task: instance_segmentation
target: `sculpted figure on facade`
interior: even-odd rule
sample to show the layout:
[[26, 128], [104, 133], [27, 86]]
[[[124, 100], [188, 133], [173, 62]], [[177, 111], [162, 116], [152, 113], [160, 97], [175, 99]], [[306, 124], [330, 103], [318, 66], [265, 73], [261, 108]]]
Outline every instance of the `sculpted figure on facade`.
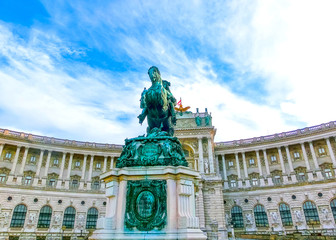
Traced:
[[271, 212], [271, 215], [272, 223], [276, 225], [279, 224], [279, 217], [277, 213], [278, 212]]
[[204, 169], [205, 173], [209, 173], [209, 164], [208, 159], [204, 159]]
[[85, 216], [83, 214], [79, 214], [81, 215], [78, 215], [77, 224], [77, 228], [82, 229], [84, 229], [85, 223]]
[[295, 210], [294, 212], [296, 220], [296, 222], [300, 223], [304, 221], [303, 220], [302, 214], [300, 210]]
[[325, 221], [329, 221], [329, 210], [326, 208], [322, 208], [321, 213], [322, 211], [322, 220]]
[[9, 213], [7, 212], [2, 212], [0, 215], [0, 228], [4, 228], [8, 225], [9, 221]]
[[174, 107], [176, 104], [176, 100], [170, 91], [169, 87], [170, 83], [166, 80], [162, 80], [159, 69], [153, 65], [148, 71], [148, 74], [153, 85], [147, 90], [145, 88], [141, 95], [140, 106], [143, 110], [141, 114], [138, 117], [141, 125], [147, 116], [148, 125], [147, 132], [148, 134], [155, 128], [165, 131], [172, 137], [174, 133], [173, 125], [176, 125], [176, 115]]
[[54, 217], [54, 225], [59, 225], [61, 222], [61, 213], [56, 213]]

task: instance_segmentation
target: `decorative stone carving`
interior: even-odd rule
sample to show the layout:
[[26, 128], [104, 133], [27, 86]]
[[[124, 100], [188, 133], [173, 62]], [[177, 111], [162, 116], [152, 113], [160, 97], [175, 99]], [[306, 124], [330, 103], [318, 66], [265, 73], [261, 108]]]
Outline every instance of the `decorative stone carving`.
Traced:
[[0, 229], [3, 228], [7, 227], [9, 222], [9, 212], [1, 212], [0, 215]]
[[54, 225], [60, 225], [61, 223], [62, 215], [59, 211], [58, 213], [55, 213], [54, 217], [53, 221], [54, 219]]
[[125, 218], [125, 227], [132, 231], [135, 228], [141, 231], [150, 231], [154, 229], [161, 230], [165, 226], [167, 221], [166, 184], [166, 180], [142, 180], [138, 181], [127, 181], [127, 190]]
[[322, 208], [321, 211], [322, 215], [321, 219], [322, 221], [326, 221], [326, 222], [330, 221], [329, 216], [329, 210], [326, 208]]
[[204, 161], [204, 169], [205, 173], [209, 173], [209, 162], [207, 158], [205, 158]]
[[27, 228], [33, 228], [36, 224], [36, 219], [37, 213], [35, 212], [30, 212], [27, 221], [28, 219], [27, 224]]
[[251, 213], [248, 213], [245, 215], [246, 225], [253, 225], [253, 218]]
[[77, 229], [84, 229], [85, 227], [85, 213], [82, 213], [78, 214], [76, 224], [77, 222]]
[[168, 136], [166, 132], [160, 131], [157, 129], [153, 129], [147, 137], [141, 136], [136, 138], [130, 139], [125, 139], [125, 147], [124, 147], [120, 157], [117, 162], [116, 167], [118, 168], [136, 166], [154, 166], [161, 165], [165, 166], [169, 165], [174, 166], [188, 166], [188, 163], [185, 158], [182, 148], [181, 144], [177, 138], [175, 137]]
[[303, 218], [302, 213], [300, 210], [295, 210], [294, 212], [295, 218], [297, 223], [302, 223], [303, 222]]
[[271, 212], [270, 215], [271, 213], [271, 218], [272, 222], [274, 225], [278, 225], [280, 221], [279, 220], [279, 216], [277, 212]]

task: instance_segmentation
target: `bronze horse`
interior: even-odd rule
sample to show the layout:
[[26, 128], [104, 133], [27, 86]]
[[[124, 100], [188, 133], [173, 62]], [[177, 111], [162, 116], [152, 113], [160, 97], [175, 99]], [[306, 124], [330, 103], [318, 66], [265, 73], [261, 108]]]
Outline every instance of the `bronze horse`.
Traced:
[[176, 116], [174, 107], [176, 104], [176, 100], [170, 91], [169, 87], [170, 83], [166, 80], [162, 80], [159, 69], [153, 65], [148, 71], [148, 73], [152, 83], [152, 86], [147, 90], [145, 88], [141, 95], [140, 106], [143, 110], [142, 113], [138, 117], [141, 125], [146, 117], [147, 117], [148, 126], [147, 131], [148, 135], [152, 130], [156, 128], [162, 131], [167, 132], [172, 137], [174, 133], [173, 125], [176, 125]]

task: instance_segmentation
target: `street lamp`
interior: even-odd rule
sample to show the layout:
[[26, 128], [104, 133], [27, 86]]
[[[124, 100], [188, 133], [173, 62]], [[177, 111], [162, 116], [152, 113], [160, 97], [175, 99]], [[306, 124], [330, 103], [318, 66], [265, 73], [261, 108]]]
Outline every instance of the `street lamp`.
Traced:
[[66, 226], [64, 225], [62, 226], [62, 230], [61, 239], [63, 240], [63, 234], [66, 229]]
[[234, 224], [232, 220], [231, 220], [230, 224], [231, 228], [232, 238], [233, 239], [235, 240], [236, 238], [235, 237], [234, 228]]

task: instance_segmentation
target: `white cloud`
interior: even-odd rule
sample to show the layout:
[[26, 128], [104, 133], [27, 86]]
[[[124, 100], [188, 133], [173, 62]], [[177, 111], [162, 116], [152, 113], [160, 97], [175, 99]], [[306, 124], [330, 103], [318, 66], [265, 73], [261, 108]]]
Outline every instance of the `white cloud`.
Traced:
[[[14, 35], [8, 27], [0, 24], [0, 52], [10, 63], [0, 66], [0, 86], [4, 93], [0, 97], [0, 109], [4, 112], [3, 117], [14, 119], [20, 123], [9, 124], [3, 120], [2, 127], [19, 129], [81, 140], [117, 142], [121, 144], [124, 137], [133, 137], [145, 132], [145, 126], [139, 127], [136, 116], [140, 111], [138, 102], [143, 86], [149, 87], [150, 83], [145, 73], [150, 65], [158, 65], [164, 78], [172, 82], [172, 90], [176, 98], [183, 97], [183, 104], [202, 110], [206, 107], [212, 112], [214, 125], [218, 129], [216, 141], [244, 138], [274, 133], [335, 120], [335, 114], [330, 108], [335, 87], [335, 77], [336, 33], [333, 25], [336, 19], [334, 14], [335, 5], [334, 1], [241, 1], [232, 2], [178, 2], [164, 1], [157, 5], [152, 2], [132, 3], [123, 0], [116, 8], [112, 2], [104, 6], [88, 5], [72, 2], [73, 10], [70, 15], [57, 6], [47, 5], [50, 13], [62, 31], [74, 24], [71, 30], [90, 46], [96, 47], [111, 55], [117, 53], [127, 57], [139, 72], [130, 72], [115, 74], [103, 69], [94, 69], [84, 64], [69, 62], [62, 57], [66, 54], [85, 55], [85, 49], [70, 48], [54, 31], [31, 30], [30, 38], [26, 41]], [[248, 92], [256, 78], [265, 89], [261, 91], [263, 103], [258, 103]], [[234, 71], [227, 73], [237, 77], [234, 84], [228, 82], [220, 73], [225, 70], [218, 68], [223, 64], [232, 64]], [[118, 114], [132, 118], [127, 124], [117, 119]], [[188, 53], [186, 42], [195, 45], [194, 54]], [[214, 58], [218, 58], [221, 62], [215, 62]]]
[[[107, 84], [113, 78], [106, 73], [102, 73], [87, 66], [75, 66], [74, 72], [78, 71], [76, 78], [69, 75], [64, 71], [63, 66], [58, 63], [48, 51], [31, 42], [26, 42], [11, 33], [3, 24], [0, 29], [0, 55], [8, 62], [0, 67], [0, 86], [2, 94], [0, 96], [0, 108], [2, 112], [2, 127], [24, 131], [34, 132], [46, 135], [51, 134], [55, 137], [72, 138], [77, 140], [122, 143], [125, 136], [131, 137], [132, 134], [141, 133], [141, 128], [136, 127], [135, 100], [138, 100], [131, 90], [124, 89], [122, 83], [112, 87]], [[126, 128], [126, 124], [117, 120], [117, 113], [130, 113], [135, 115], [130, 121], [133, 127]], [[125, 99], [124, 95], [133, 96]], [[65, 43], [60, 43], [63, 49]], [[10, 119], [15, 119], [11, 124]], [[54, 51], [60, 51], [56, 47]], [[113, 115], [106, 111], [111, 111]]]

